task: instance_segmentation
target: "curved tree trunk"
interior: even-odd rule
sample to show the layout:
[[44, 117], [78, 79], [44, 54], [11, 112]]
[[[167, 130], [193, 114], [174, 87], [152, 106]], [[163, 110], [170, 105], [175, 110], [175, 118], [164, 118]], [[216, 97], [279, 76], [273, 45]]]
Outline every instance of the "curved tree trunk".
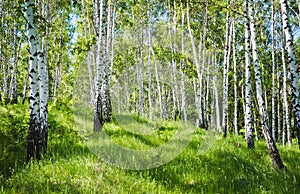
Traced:
[[251, 35], [252, 51], [254, 67], [255, 74], [256, 90], [257, 98], [259, 109], [261, 123], [263, 131], [268, 148], [271, 159], [274, 167], [280, 169], [285, 168], [284, 164], [283, 164], [279, 153], [275, 143], [271, 135], [269, 122], [268, 115], [267, 111], [266, 110], [265, 102], [263, 96], [260, 68], [260, 63], [258, 57], [257, 49], [256, 36], [256, 31], [254, 17], [254, 10], [252, 5], [252, 1], [251, 0], [249, 5], [250, 15], [250, 27]]

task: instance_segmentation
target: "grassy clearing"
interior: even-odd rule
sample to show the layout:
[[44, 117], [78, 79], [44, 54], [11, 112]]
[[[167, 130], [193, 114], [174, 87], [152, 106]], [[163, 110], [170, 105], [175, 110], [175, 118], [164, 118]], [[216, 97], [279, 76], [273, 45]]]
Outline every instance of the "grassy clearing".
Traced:
[[[14, 105], [0, 107], [0, 144], [1, 148], [0, 171], [0, 192], [5, 193], [300, 193], [300, 151], [297, 147], [286, 148], [279, 146], [280, 154], [289, 171], [277, 171], [272, 168], [267, 149], [263, 141], [256, 142], [255, 151], [248, 151], [245, 140], [241, 137], [229, 136], [226, 140], [219, 138], [211, 149], [199, 155], [198, 150], [205, 141], [206, 130], [197, 129], [192, 141], [184, 152], [169, 163], [153, 169], [140, 171], [128, 170], [123, 170], [105, 163], [100, 160], [86, 147], [75, 128], [72, 110], [63, 105], [50, 105], [50, 116], [49, 149], [41, 162], [32, 163], [30, 167], [24, 164], [26, 147], [27, 117], [28, 110], [26, 106]], [[170, 122], [161, 122], [158, 131], [150, 135], [140, 135], [129, 133], [115, 123], [107, 124], [104, 129], [116, 143], [130, 148], [145, 149], [158, 146], [169, 140], [176, 130], [176, 123]], [[241, 145], [237, 146], [238, 141]]]

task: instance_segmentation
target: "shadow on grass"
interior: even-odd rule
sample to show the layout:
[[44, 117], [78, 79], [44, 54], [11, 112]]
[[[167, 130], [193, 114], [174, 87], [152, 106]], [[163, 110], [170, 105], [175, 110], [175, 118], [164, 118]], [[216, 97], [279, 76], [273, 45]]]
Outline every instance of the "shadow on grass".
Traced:
[[260, 160], [258, 156], [262, 157], [265, 153], [261, 154], [260, 152], [252, 151], [248, 151], [246, 148], [242, 150], [245, 154], [241, 155], [237, 152], [227, 150], [215, 149], [207, 154], [199, 156], [195, 151], [188, 150], [180, 156], [171, 162], [163, 166], [147, 171], [141, 171], [140, 173], [151, 177], [167, 188], [171, 190], [177, 189], [184, 193], [256, 193], [264, 191], [264, 192], [293, 193], [300, 193], [300, 183], [299, 171], [294, 171], [300, 167], [296, 167], [299, 163], [299, 159], [292, 159], [297, 156], [299, 158], [299, 153], [293, 156], [290, 154], [288, 155], [282, 154], [286, 163], [290, 164], [290, 171], [277, 171]]

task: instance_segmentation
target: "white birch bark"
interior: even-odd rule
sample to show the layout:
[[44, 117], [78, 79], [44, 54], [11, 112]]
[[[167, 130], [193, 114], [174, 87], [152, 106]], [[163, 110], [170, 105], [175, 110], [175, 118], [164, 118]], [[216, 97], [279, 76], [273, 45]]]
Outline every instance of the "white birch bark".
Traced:
[[102, 98], [103, 114], [104, 122], [110, 122], [111, 120], [112, 112], [110, 94], [110, 78], [111, 74], [110, 70], [111, 64], [110, 60], [111, 56], [110, 57], [111, 49], [111, 17], [112, 13], [111, 5], [111, 1], [103, 0], [102, 3], [103, 3], [102, 7], [103, 11], [102, 20], [102, 30], [103, 28], [102, 36], [103, 38], [102, 49], [104, 52], [102, 58], [102, 65], [104, 70], [103, 73], [102, 94]]
[[96, 62], [96, 79], [95, 88], [96, 90], [94, 103], [95, 101], [94, 108], [94, 124], [93, 131], [96, 132], [101, 132], [102, 130], [103, 121], [102, 112], [102, 93], [101, 95], [102, 83], [103, 64], [102, 57], [103, 59], [102, 40], [102, 23], [103, 7], [102, 0], [96, 0], [93, 5], [94, 9], [95, 19], [95, 24], [97, 31], [97, 41]]
[[[187, 119], [186, 102], [186, 89], [185, 84], [186, 86], [185, 79], [185, 72], [186, 64], [185, 59], [181, 59], [180, 63], [181, 81], [181, 111], [183, 115], [183, 119], [186, 123]], [[183, 5], [181, 1], [180, 5], [181, 9], [181, 28], [182, 26], [181, 35], [181, 54], [183, 55], [185, 50], [184, 37], [184, 33], [183, 28], [184, 30], [185, 17], [185, 13], [183, 10]]]
[[[10, 87], [9, 96], [8, 98], [10, 99], [11, 103], [16, 104], [17, 102], [17, 78], [18, 72], [17, 74], [18, 68], [17, 70], [18, 58], [18, 52], [19, 49], [17, 41], [18, 26], [16, 18], [14, 21], [13, 38], [13, 66], [12, 70], [11, 83]], [[15, 5], [16, 7], [16, 2]]]
[[272, 137], [276, 142], [275, 131], [275, 55], [274, 46], [275, 48], [274, 41], [274, 0], [271, 0], [271, 23], [272, 21], [271, 28], [271, 38], [272, 60], [272, 95], [271, 110], [272, 128]]
[[288, 63], [290, 67], [291, 78], [292, 84], [292, 103], [295, 116], [295, 127], [297, 131], [298, 143], [300, 149], [300, 114], [299, 93], [299, 77], [297, 69], [295, 54], [294, 53], [293, 38], [290, 25], [289, 26], [288, 12], [288, 8], [287, 1], [285, 0], [280, 0], [281, 10], [282, 20], [285, 37], [286, 44], [286, 48], [288, 55]]
[[138, 76], [139, 92], [139, 112], [142, 117], [144, 117], [145, 110], [144, 103], [144, 78], [143, 74], [144, 69], [143, 56], [142, 46], [139, 47], [138, 60]]
[[148, 15], [148, 25], [147, 23], [148, 31], [148, 94], [149, 112], [149, 118], [152, 119], [153, 119], [153, 115], [152, 111], [153, 107], [152, 92], [152, 75], [151, 70], [152, 72], [151, 63], [151, 48], [152, 42], [151, 25], [152, 12], [151, 9], [150, 3], [148, 0], [148, 11], [147, 9]]
[[246, 0], [244, 2], [244, 15], [245, 35], [245, 129], [246, 137], [248, 144], [248, 148], [250, 149], [254, 149], [254, 144], [252, 128], [251, 107], [252, 102], [251, 95], [252, 97], [251, 90], [251, 75], [250, 70], [251, 72], [250, 52], [250, 29], [248, 9], [248, 1]]
[[233, 48], [233, 57], [234, 75], [234, 130], [235, 134], [238, 134], [238, 102], [237, 85], [237, 69], [236, 52], [236, 42], [235, 25], [235, 19], [233, 19], [233, 38], [232, 44]]
[[285, 167], [281, 160], [280, 155], [278, 151], [275, 143], [271, 135], [269, 122], [268, 115], [267, 110], [266, 112], [265, 102], [263, 96], [262, 85], [261, 81], [260, 68], [260, 63], [258, 57], [257, 49], [256, 36], [256, 32], [254, 16], [254, 10], [252, 5], [252, 1], [251, 0], [249, 5], [250, 15], [250, 27], [251, 35], [252, 51], [254, 67], [255, 74], [256, 90], [258, 104], [260, 115], [261, 123], [263, 130], [263, 134], [264, 134], [267, 145], [272, 162], [274, 167], [280, 169], [285, 168]]
[[39, 110], [39, 103], [38, 86], [39, 88], [38, 81], [38, 51], [39, 53], [38, 47], [39, 41], [37, 32], [35, 28], [33, 8], [34, 8], [34, 0], [26, 0], [25, 2], [26, 8], [26, 12], [25, 12], [27, 20], [27, 36], [29, 43], [30, 49], [29, 72], [29, 79], [30, 83], [29, 88], [30, 116], [30, 121], [28, 134], [27, 157], [27, 162], [34, 158], [40, 159], [41, 149], [41, 140], [40, 136], [41, 130], [40, 131]]
[[[196, 121], [198, 127], [202, 125], [203, 121], [202, 120], [203, 116], [202, 115], [201, 100], [202, 82], [202, 76], [201, 69], [198, 57], [197, 56], [197, 52], [194, 39], [191, 28], [190, 24], [189, 5], [189, 4], [188, 1], [186, 7], [187, 11], [187, 24], [190, 38], [192, 46], [193, 54], [193, 59], [196, 67], [197, 77], [196, 93], [195, 100], [196, 108], [198, 113], [198, 117], [197, 122]], [[202, 46], [199, 47], [202, 49]]]
[[157, 87], [158, 96], [160, 111], [160, 118], [163, 118], [163, 109], [162, 96], [162, 92], [161, 87], [159, 74], [158, 70], [156, 57], [154, 51], [152, 47], [151, 46], [151, 50], [154, 60], [155, 76]]
[[[291, 145], [290, 123], [289, 108], [288, 100], [287, 87], [287, 71], [285, 59], [285, 52], [283, 46], [281, 49], [282, 60], [283, 72], [283, 107], [284, 111], [283, 116], [283, 126], [287, 126], [286, 127], [282, 132], [283, 136], [282, 140], [283, 145], [284, 145], [286, 141], [285, 138], [287, 134], [287, 142], [290, 147]], [[285, 43], [281, 44], [284, 45], [284, 44]], [[286, 135], [285, 133], [286, 131]]]
[[217, 77], [219, 76], [215, 75], [218, 73], [217, 66], [217, 58], [215, 55], [214, 66], [215, 74], [213, 79], [215, 98], [216, 115], [216, 128], [219, 133], [221, 130], [221, 120], [220, 116], [219, 99], [219, 95], [218, 88]]
[[[228, 65], [230, 54], [229, 55], [230, 44], [229, 39], [231, 30], [230, 20], [230, 13], [231, 12], [227, 11], [226, 18], [225, 38], [224, 58], [223, 61], [223, 100], [223, 112], [222, 117], [223, 115], [222, 123], [223, 133], [223, 137], [225, 137], [227, 136], [228, 128], [227, 124], [228, 120], [228, 77], [229, 63]], [[230, 0], [227, 1], [227, 6], [229, 6], [231, 2]]]

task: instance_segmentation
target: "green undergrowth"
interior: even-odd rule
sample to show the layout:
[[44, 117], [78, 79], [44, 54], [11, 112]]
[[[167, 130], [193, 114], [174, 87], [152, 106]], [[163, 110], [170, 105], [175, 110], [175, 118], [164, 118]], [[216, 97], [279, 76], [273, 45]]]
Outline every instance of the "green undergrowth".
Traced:
[[[204, 152], [199, 152], [208, 140], [205, 139], [206, 131], [201, 129], [197, 129], [190, 144], [178, 157], [166, 164], [153, 169], [136, 171], [132, 170], [124, 170], [110, 165], [98, 159], [86, 146], [83, 142], [84, 137], [78, 131], [79, 126], [75, 124], [72, 110], [65, 104], [54, 103], [49, 105], [49, 143], [47, 152], [39, 162], [34, 162], [30, 165], [24, 164], [26, 152], [26, 138], [28, 127], [28, 105], [0, 105], [0, 168], [0, 192], [5, 193], [300, 193], [300, 150], [296, 147], [279, 147], [282, 159], [287, 167], [288, 171], [279, 171], [272, 168], [266, 145], [263, 140], [256, 142], [254, 151], [249, 151], [244, 137], [230, 136], [223, 140], [218, 134], [212, 147]], [[117, 143], [132, 149], [147, 149], [162, 145], [174, 135], [177, 129], [176, 122], [164, 121], [155, 126], [155, 133], [148, 135], [141, 135], [130, 133], [115, 121], [105, 125], [103, 130]], [[137, 118], [142, 123], [147, 124], [148, 120]], [[83, 123], [89, 123], [88, 118], [83, 118]]]

